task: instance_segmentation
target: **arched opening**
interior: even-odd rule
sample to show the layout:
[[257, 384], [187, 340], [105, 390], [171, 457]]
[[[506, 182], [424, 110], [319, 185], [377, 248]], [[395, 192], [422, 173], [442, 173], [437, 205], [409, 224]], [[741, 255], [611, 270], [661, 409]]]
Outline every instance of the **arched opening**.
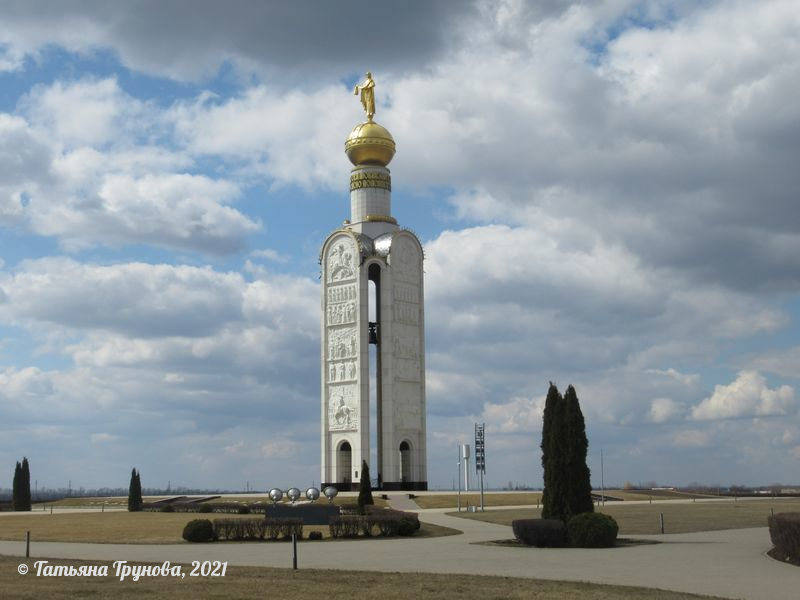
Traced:
[[342, 483], [348, 486], [351, 484], [352, 479], [351, 475], [352, 469], [352, 452], [351, 447], [348, 441], [345, 441], [340, 444], [337, 455], [337, 483]]
[[409, 444], [407, 441], [403, 441], [400, 445], [399, 449], [400, 455], [400, 466], [401, 482], [405, 484], [411, 481], [411, 449]]
[[382, 392], [381, 361], [381, 266], [373, 262], [368, 269], [368, 310], [369, 332], [369, 373], [370, 379], [369, 386], [370, 420], [370, 457], [373, 475], [376, 479], [376, 489], [382, 489], [382, 469], [383, 465], [382, 450], [382, 405], [381, 396]]

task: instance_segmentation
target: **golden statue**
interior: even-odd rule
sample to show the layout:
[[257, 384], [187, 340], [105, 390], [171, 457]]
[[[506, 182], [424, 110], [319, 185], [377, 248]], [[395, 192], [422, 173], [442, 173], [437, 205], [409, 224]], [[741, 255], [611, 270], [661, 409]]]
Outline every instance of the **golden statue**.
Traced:
[[354, 89], [354, 95], [360, 95], [360, 99], [363, 107], [367, 115], [368, 122], [372, 122], [375, 111], [375, 104], [374, 91], [375, 83], [371, 76], [371, 72], [366, 72], [366, 79], [362, 85], [356, 85]]

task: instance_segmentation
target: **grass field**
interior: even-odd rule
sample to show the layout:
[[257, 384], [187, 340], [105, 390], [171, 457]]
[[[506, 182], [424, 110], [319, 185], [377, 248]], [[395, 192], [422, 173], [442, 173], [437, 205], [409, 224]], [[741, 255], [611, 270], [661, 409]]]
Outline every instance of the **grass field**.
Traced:
[[[42, 510], [44, 504], [45, 509], [50, 506], [61, 507], [71, 507], [75, 508], [84, 507], [97, 508], [103, 505], [114, 508], [127, 507], [127, 497], [69, 497], [52, 502], [38, 503], [33, 506], [33, 511]], [[258, 495], [231, 496], [214, 499], [209, 502], [237, 502], [245, 504], [264, 503], [272, 503], [267, 494]], [[357, 495], [339, 496], [334, 499], [334, 504], [340, 505], [357, 503]], [[373, 494], [375, 506], [388, 507], [388, 502], [380, 498], [378, 493]], [[143, 502], [152, 502], [175, 496], [159, 496], [157, 497], [144, 497]], [[288, 499], [284, 496], [282, 503], [287, 503]], [[324, 498], [318, 502], [328, 502]]]
[[[193, 600], [198, 597], [224, 599], [261, 597], [286, 598], [307, 598], [323, 596], [327, 598], [350, 598], [369, 590], [368, 596], [390, 600], [410, 598], [441, 599], [450, 598], [596, 600], [613, 600], [624, 597], [628, 600], [677, 600], [708, 597], [641, 588], [501, 577], [440, 574], [413, 574], [323, 570], [229, 567], [225, 577], [164, 577], [142, 578], [135, 582], [128, 579], [122, 582], [115, 578], [112, 563], [51, 559], [49, 565], [109, 565], [109, 577], [35, 577], [33, 560], [0, 556], [0, 598], [27, 600], [43, 598], [62, 600], [78, 597], [107, 598], [130, 600], [146, 597], [168, 597], [172, 600]], [[26, 563], [31, 570], [25, 577], [17, 573], [19, 563]], [[183, 572], [191, 571], [191, 567], [184, 567]]]
[[[182, 543], [182, 531], [187, 522], [196, 518], [253, 518], [258, 515], [222, 515], [146, 512], [117, 512], [101, 513], [89, 513], [43, 514], [17, 514], [0, 517], [0, 540], [24, 540], [26, 531], [30, 531], [32, 541], [53, 541], [107, 543], [153, 544]], [[415, 537], [434, 537], [457, 534], [462, 532], [452, 529], [424, 523]], [[313, 530], [321, 531], [324, 538], [329, 538], [328, 526], [306, 525], [304, 529], [304, 535]]]
[[[800, 498], [790, 500], [757, 500], [675, 504], [659, 503], [635, 505], [607, 505], [596, 510], [610, 515], [616, 519], [619, 525], [621, 535], [660, 533], [659, 514], [664, 513], [665, 533], [681, 533], [754, 527], [765, 527], [772, 507], [776, 513], [800, 511]], [[510, 526], [514, 519], [539, 518], [541, 510], [533, 508], [498, 510], [474, 513], [447, 513], [457, 516]]]
[[[541, 492], [522, 492], [518, 493], [484, 493], [485, 506], [535, 505], [541, 497]], [[420, 508], [456, 508], [458, 500], [457, 494], [436, 494], [434, 495], [420, 495], [413, 499]], [[462, 507], [480, 505], [480, 493], [461, 493], [461, 499]]]

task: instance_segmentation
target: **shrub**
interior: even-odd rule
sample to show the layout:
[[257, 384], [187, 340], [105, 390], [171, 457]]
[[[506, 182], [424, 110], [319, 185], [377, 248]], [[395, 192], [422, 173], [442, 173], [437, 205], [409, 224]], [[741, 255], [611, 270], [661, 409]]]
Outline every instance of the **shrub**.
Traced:
[[337, 538], [341, 537], [348, 538], [357, 537], [362, 528], [362, 522], [366, 518], [359, 515], [341, 515], [332, 517], [329, 521], [330, 532], [332, 537]]
[[567, 540], [566, 526], [562, 521], [555, 519], [524, 519], [512, 521], [512, 527], [515, 537], [520, 541], [528, 546], [545, 547], [560, 547], [565, 545]]
[[618, 525], [613, 517], [600, 513], [586, 512], [574, 516], [567, 522], [567, 528], [570, 545], [577, 547], [589, 548], [614, 547], [618, 532]]
[[308, 537], [309, 540], [321, 540], [323, 539], [323, 535], [321, 531], [314, 530], [314, 531], [309, 532]]
[[769, 517], [768, 523], [771, 540], [778, 551], [784, 558], [796, 561], [800, 559], [800, 512], [793, 512], [789, 513], [779, 513]]
[[213, 508], [211, 505], [207, 504], [200, 504], [198, 508], [198, 512], [201, 513], [209, 513], [213, 512]]
[[175, 512], [175, 508], [171, 504], [167, 504], [162, 506], [159, 510], [161, 511], [159, 512], [169, 513], [173, 513]]
[[219, 540], [249, 540], [264, 539], [267, 531], [267, 524], [265, 519], [259, 518], [251, 519], [215, 519], [213, 523], [215, 535]]
[[419, 527], [419, 523], [418, 519], [413, 519], [409, 517], [401, 517], [399, 521], [397, 533], [401, 536], [412, 536], [417, 531]]
[[250, 514], [251, 511], [249, 506], [247, 505], [240, 505], [238, 509], [238, 514]]
[[183, 539], [189, 542], [210, 542], [215, 540], [215, 530], [210, 520], [206, 519], [196, 519], [187, 523], [182, 534]]

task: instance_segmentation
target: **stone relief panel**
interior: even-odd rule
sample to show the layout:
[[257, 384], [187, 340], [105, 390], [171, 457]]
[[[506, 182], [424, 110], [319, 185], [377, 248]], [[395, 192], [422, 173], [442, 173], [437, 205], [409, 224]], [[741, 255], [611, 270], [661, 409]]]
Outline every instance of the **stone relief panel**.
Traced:
[[419, 384], [407, 383], [395, 383], [395, 390], [394, 415], [394, 421], [397, 429], [412, 430], [416, 430], [421, 428], [421, 392]]
[[331, 283], [355, 279], [358, 265], [358, 252], [354, 240], [348, 236], [342, 235], [334, 240], [327, 251], [326, 264], [327, 282]]
[[395, 358], [394, 365], [394, 369], [395, 381], [421, 382], [420, 363], [418, 360], [414, 360]]
[[418, 360], [419, 356], [419, 338], [401, 337], [396, 337], [394, 340], [394, 357], [400, 359], [405, 359]]
[[400, 301], [408, 303], [419, 303], [419, 292], [417, 286], [403, 285], [394, 285], [394, 297], [396, 301]]
[[328, 365], [328, 382], [331, 383], [351, 381], [357, 381], [357, 365], [355, 361], [346, 361], [340, 362], [330, 362]]
[[328, 360], [345, 359], [353, 359], [357, 357], [356, 327], [347, 327], [338, 329], [330, 329], [328, 332]]
[[327, 288], [327, 300], [328, 304], [334, 304], [343, 303], [357, 300], [357, 290], [355, 284], [348, 284], [346, 285], [339, 285]]
[[353, 323], [356, 321], [356, 301], [352, 301], [342, 304], [337, 304], [329, 305], [327, 309], [327, 325], [337, 325]]
[[415, 243], [405, 236], [397, 236], [393, 241], [390, 254], [392, 267], [396, 278], [401, 281], [412, 283], [418, 283], [420, 278], [421, 272], [419, 251]]
[[395, 302], [393, 309], [393, 315], [395, 322], [404, 323], [412, 325], [419, 325], [419, 306], [416, 304], [412, 304], [401, 302]]
[[356, 398], [356, 386], [352, 385], [344, 386], [330, 386], [328, 393], [328, 423], [330, 431], [334, 431], [357, 430], [359, 421], [359, 410]]

